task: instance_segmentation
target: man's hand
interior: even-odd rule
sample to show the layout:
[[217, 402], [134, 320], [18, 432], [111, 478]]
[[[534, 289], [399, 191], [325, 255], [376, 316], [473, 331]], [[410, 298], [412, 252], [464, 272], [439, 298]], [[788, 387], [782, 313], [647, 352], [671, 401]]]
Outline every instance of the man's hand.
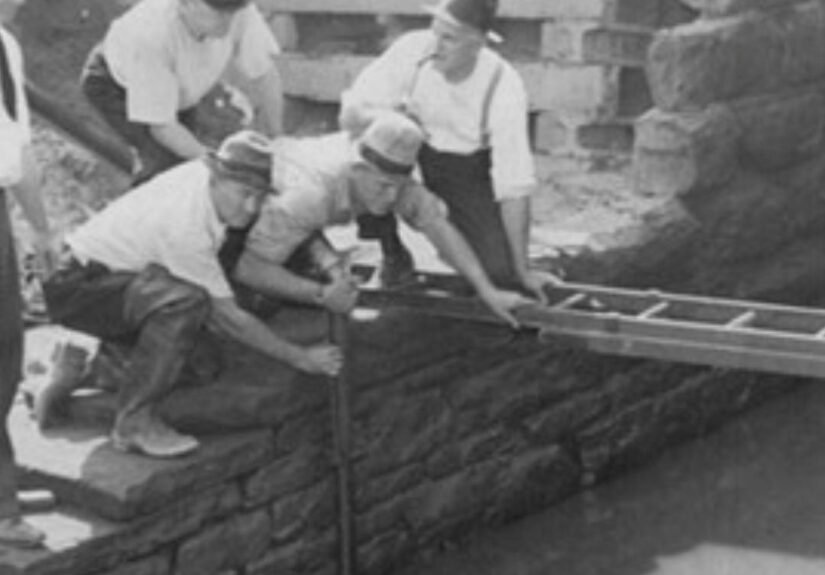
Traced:
[[304, 349], [304, 353], [302, 357], [295, 366], [302, 371], [314, 374], [321, 374], [329, 376], [336, 376], [340, 371], [343, 364], [343, 352], [339, 347], [327, 344], [311, 346]]
[[518, 307], [534, 302], [530, 299], [516, 292], [493, 288], [478, 295], [490, 309], [493, 313], [508, 323], [512, 328], [519, 328], [519, 323], [512, 312]]
[[56, 269], [60, 254], [58, 238], [51, 231], [39, 231], [34, 234], [32, 242], [35, 253], [35, 270], [41, 279], [47, 279]]
[[354, 308], [358, 298], [358, 292], [357, 285], [353, 278], [347, 273], [339, 275], [333, 276], [331, 283], [323, 285], [321, 292], [320, 302], [325, 308], [334, 313], [348, 313]]
[[542, 305], [546, 305], [548, 301], [546, 290], [547, 287], [561, 285], [563, 282], [562, 278], [555, 274], [548, 272], [537, 270], [528, 270], [522, 277], [521, 281], [525, 289], [534, 294], [536, 298]]

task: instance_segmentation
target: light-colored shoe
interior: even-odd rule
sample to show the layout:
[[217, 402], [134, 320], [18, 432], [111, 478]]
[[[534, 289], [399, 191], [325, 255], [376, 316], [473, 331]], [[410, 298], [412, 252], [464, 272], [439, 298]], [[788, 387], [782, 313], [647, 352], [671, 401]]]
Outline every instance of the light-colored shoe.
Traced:
[[33, 399], [32, 411], [40, 429], [46, 429], [55, 425], [62, 419], [67, 419], [68, 402], [72, 392], [82, 385], [86, 373], [88, 352], [83, 348], [68, 342], [57, 346], [52, 358], [53, 364], [51, 376], [46, 384], [38, 390]]
[[19, 517], [16, 516], [0, 519], [0, 545], [10, 546], [19, 548], [30, 549], [36, 548], [42, 546], [45, 539], [45, 534], [38, 529], [32, 526]]
[[111, 435], [113, 446], [120, 451], [141, 454], [149, 457], [160, 458], [172, 458], [184, 456], [195, 451], [199, 446], [199, 442], [195, 437], [178, 432], [166, 425], [158, 419], [153, 419], [150, 423], [133, 429], [120, 429], [116, 426]]

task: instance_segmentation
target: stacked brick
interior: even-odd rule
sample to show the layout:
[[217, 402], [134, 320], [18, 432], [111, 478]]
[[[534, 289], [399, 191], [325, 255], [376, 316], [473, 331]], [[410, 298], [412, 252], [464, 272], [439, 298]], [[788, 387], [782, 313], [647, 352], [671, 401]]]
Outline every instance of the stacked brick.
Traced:
[[[590, 165], [596, 160], [627, 158], [633, 141], [633, 120], [651, 104], [643, 74], [646, 50], [654, 30], [675, 20], [683, 21], [693, 14], [674, 0], [599, 0], [552, 2], [537, 0], [501, 1], [499, 28], [506, 40], [499, 49], [515, 61], [526, 82], [530, 98], [535, 149], [543, 167], [565, 164], [564, 160], [573, 160], [573, 165]], [[293, 97], [334, 104], [355, 75], [383, 45], [385, 32], [391, 36], [403, 29], [427, 25], [420, 6], [426, 2], [322, 0], [305, 1], [257, 0], [286, 50], [281, 60], [287, 93]]]
[[[697, 289], [748, 296], [755, 277], [782, 276], [777, 267], [784, 260], [785, 285], [776, 284], [771, 295], [823, 279], [815, 249], [804, 245], [814, 241], [825, 220], [822, 191], [825, 162], [825, 7], [818, 0], [684, 0], [702, 14], [698, 21], [659, 32], [650, 47], [647, 71], [655, 108], [638, 119], [633, 166], [638, 192], [664, 198], [672, 198], [688, 208], [699, 223], [697, 241], [688, 259], [680, 262], [695, 273], [694, 285]], [[739, 268], [741, 280], [720, 282], [712, 277], [713, 270], [724, 266]], [[799, 264], [789, 271], [781, 250], [789, 250]]]

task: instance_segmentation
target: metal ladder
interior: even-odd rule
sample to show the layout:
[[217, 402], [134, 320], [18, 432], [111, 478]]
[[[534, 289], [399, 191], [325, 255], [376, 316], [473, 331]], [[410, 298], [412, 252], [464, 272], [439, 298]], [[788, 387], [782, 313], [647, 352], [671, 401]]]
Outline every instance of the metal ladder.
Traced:
[[[517, 310], [515, 314], [523, 326], [538, 329], [541, 341], [561, 343], [601, 353], [793, 375], [825, 378], [825, 311], [813, 308], [674, 294], [653, 290], [634, 290], [570, 283], [548, 289], [549, 302], [547, 306], [529, 305]], [[408, 309], [444, 317], [485, 322], [500, 321], [463, 287], [463, 294], [455, 289], [462, 284], [453, 276], [420, 274], [418, 284], [408, 289], [393, 290], [367, 284], [362, 289], [359, 305], [377, 308], [389, 306]]]

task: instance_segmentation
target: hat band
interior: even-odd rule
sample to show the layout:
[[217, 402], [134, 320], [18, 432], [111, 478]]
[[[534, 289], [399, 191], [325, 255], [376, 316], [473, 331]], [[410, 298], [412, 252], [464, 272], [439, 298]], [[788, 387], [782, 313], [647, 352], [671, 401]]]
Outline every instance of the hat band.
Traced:
[[381, 154], [365, 143], [361, 143], [359, 149], [360, 154], [366, 161], [387, 174], [408, 176], [412, 173], [414, 166], [400, 163], [390, 159]]

